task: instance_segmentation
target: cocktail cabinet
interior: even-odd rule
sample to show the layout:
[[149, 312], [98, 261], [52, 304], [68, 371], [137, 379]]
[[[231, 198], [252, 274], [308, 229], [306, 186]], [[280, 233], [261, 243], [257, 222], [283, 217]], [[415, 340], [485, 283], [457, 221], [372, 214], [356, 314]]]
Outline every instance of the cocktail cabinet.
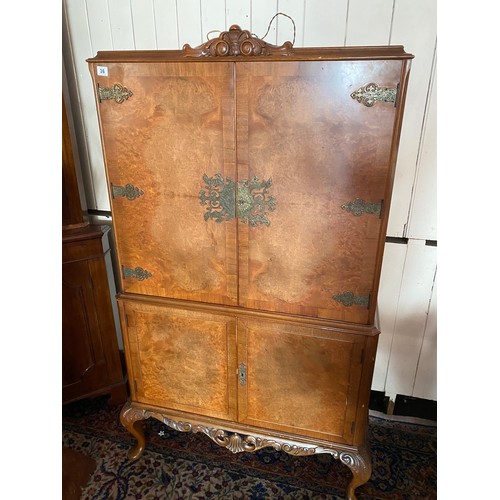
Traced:
[[232, 452], [251, 452], [268, 446], [295, 455], [329, 453], [349, 467], [354, 474], [346, 495], [355, 499], [355, 488], [370, 479], [371, 460], [366, 436], [369, 398], [379, 330], [373, 324], [400, 131], [411, 57], [401, 46], [322, 48], [294, 48], [290, 42], [274, 47], [235, 25], [199, 47], [168, 51], [108, 51], [88, 60], [95, 91], [121, 278], [121, 290], [118, 296], [131, 396], [121, 413], [122, 423], [138, 440], [128, 457], [139, 459], [146, 445], [141, 421], [153, 416], [178, 431], [201, 433]]

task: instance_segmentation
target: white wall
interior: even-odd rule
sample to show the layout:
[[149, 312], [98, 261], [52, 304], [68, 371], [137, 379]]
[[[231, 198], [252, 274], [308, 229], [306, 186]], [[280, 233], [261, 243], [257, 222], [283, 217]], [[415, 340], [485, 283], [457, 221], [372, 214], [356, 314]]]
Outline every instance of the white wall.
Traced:
[[[201, 44], [211, 30], [225, 30], [235, 23], [261, 37], [265, 34], [272, 16], [278, 11], [293, 17], [296, 31], [295, 46], [324, 46], [401, 44], [414, 55], [407, 97], [388, 231], [389, 236], [408, 239], [407, 243], [387, 243], [381, 278], [378, 313], [381, 333], [372, 389], [385, 391], [393, 398], [397, 393], [436, 400], [436, 247], [426, 245], [426, 240], [437, 240], [436, 206], [436, 8], [435, 0], [88, 0], [63, 0], [63, 53], [79, 145], [88, 208], [110, 210], [91, 79], [85, 59], [94, 56], [98, 50], [145, 49], [179, 49], [185, 43], [195, 46]], [[280, 15], [272, 25], [265, 41], [279, 44], [294, 37], [292, 21]]]

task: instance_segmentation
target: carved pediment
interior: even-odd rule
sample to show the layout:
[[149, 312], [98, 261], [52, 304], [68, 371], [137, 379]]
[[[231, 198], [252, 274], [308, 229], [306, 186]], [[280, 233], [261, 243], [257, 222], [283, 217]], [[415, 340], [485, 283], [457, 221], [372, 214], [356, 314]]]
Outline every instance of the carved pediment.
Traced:
[[232, 25], [228, 31], [221, 32], [218, 38], [212, 39], [197, 47], [193, 48], [188, 44], [184, 44], [183, 51], [186, 56], [193, 57], [203, 57], [212, 56], [216, 57], [253, 56], [282, 55], [288, 55], [292, 53], [293, 45], [289, 40], [279, 47], [266, 42], [252, 34], [247, 30], [243, 30], [237, 25]]

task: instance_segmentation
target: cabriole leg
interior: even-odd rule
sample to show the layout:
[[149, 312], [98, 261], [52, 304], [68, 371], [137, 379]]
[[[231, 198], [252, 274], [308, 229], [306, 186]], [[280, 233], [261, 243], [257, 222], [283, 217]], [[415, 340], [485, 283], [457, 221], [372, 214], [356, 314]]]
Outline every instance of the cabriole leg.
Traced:
[[353, 477], [348, 486], [347, 493], [347, 500], [356, 500], [355, 489], [368, 481], [372, 472], [372, 465], [370, 453], [366, 447], [363, 447], [359, 449], [358, 453], [348, 452], [341, 453], [340, 458], [341, 462], [348, 466], [351, 470]]
[[136, 409], [131, 406], [130, 402], [127, 402], [122, 409], [120, 416], [120, 420], [122, 424], [137, 440], [137, 444], [129, 450], [128, 455], [129, 460], [138, 460], [142, 455], [145, 448], [145, 437], [142, 422], [145, 418], [143, 410]]

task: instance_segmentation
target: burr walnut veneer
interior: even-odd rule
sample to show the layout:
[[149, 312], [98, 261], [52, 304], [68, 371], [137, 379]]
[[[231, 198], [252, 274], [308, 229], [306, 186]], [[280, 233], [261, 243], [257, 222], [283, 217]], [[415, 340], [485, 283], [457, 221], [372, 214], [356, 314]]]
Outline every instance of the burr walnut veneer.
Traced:
[[373, 323], [391, 191], [411, 56], [401, 46], [307, 49], [270, 45], [234, 25], [229, 31], [195, 49], [187, 45], [180, 51], [102, 51], [88, 61], [94, 82], [121, 275], [119, 302], [132, 398], [122, 410], [121, 421], [139, 441], [129, 457], [138, 459], [146, 444], [140, 421], [153, 416], [177, 430], [203, 433], [232, 452], [252, 451], [268, 446], [296, 455], [330, 453], [352, 469], [353, 477], [346, 495], [355, 499], [354, 489], [370, 478], [371, 462], [366, 440], [369, 395], [379, 331]]

